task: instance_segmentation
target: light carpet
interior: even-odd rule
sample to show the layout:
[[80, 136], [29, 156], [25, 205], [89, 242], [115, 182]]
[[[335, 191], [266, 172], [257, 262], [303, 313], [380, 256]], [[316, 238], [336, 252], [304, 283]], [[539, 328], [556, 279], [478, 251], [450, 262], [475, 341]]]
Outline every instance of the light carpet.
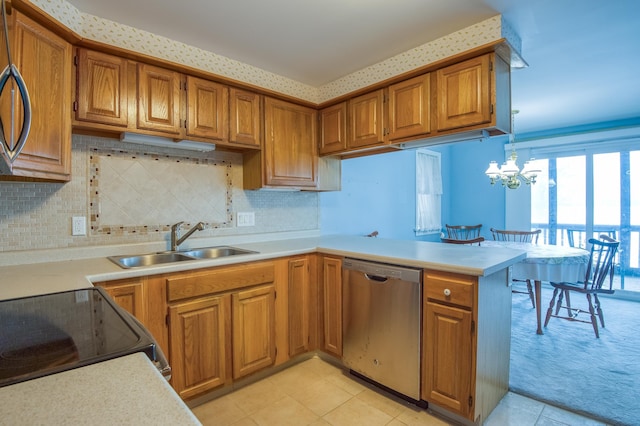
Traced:
[[[587, 324], [552, 318], [544, 331], [545, 335], [536, 335], [535, 311], [526, 295], [513, 294], [510, 381], [510, 390], [550, 404], [592, 417], [614, 425], [640, 425], [640, 303], [601, 297], [606, 328], [600, 330], [600, 338], [596, 339], [591, 324]], [[542, 304], [542, 319], [543, 323], [552, 293], [552, 289], [543, 285]], [[586, 297], [576, 294], [571, 297], [572, 305], [586, 308]]]

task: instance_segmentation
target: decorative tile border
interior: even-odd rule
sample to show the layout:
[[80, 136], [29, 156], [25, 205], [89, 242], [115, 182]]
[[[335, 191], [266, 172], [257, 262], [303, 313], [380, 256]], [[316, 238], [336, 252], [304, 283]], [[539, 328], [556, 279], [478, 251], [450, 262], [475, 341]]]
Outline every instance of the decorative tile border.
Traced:
[[[91, 234], [120, 236], [166, 232], [170, 230], [171, 224], [184, 220], [189, 227], [201, 220], [205, 224], [205, 229], [233, 227], [232, 196], [232, 163], [224, 160], [127, 151], [91, 148], [89, 154], [89, 206]], [[197, 183], [199, 190], [195, 198], [191, 189]], [[102, 206], [108, 206], [109, 212], [102, 211]]]

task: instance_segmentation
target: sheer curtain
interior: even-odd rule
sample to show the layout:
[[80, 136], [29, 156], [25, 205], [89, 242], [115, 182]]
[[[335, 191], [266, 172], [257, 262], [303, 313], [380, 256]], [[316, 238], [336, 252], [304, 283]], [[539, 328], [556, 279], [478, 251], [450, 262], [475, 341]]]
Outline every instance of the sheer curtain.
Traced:
[[442, 189], [441, 166], [441, 158], [440, 153], [419, 148], [416, 152], [416, 225], [415, 230], [417, 236], [436, 233], [441, 233], [441, 205]]

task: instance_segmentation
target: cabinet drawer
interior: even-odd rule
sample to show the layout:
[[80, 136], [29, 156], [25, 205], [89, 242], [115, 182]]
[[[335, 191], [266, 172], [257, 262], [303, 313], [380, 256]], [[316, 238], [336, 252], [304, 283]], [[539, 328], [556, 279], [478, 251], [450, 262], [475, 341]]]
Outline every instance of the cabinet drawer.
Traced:
[[424, 271], [424, 293], [426, 298], [457, 305], [473, 308], [474, 300], [474, 285], [478, 282], [475, 277], [451, 273]]
[[185, 273], [167, 278], [167, 297], [169, 302], [189, 298], [222, 292], [240, 288], [269, 283], [274, 281], [275, 272], [274, 263], [244, 264], [228, 267]]

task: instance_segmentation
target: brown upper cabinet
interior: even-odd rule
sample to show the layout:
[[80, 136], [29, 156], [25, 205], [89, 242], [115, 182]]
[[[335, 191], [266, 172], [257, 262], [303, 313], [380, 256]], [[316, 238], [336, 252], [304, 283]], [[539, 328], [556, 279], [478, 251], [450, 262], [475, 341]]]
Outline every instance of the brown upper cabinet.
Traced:
[[[317, 110], [293, 103], [265, 97], [254, 92], [233, 88], [208, 80], [182, 74], [162, 68], [80, 48], [78, 52], [76, 118], [74, 124], [77, 128], [115, 133], [131, 131], [180, 140], [186, 138], [244, 150], [244, 189], [283, 188], [318, 190], [339, 190], [340, 173], [339, 159], [317, 159]], [[321, 168], [324, 178], [318, 179], [318, 172]]]
[[431, 74], [429, 73], [389, 86], [389, 133], [388, 137], [391, 141], [399, 139], [428, 135], [431, 131], [431, 93], [430, 88]]
[[138, 129], [162, 132], [179, 138], [183, 133], [180, 120], [181, 79], [182, 74], [162, 68], [142, 63], [137, 63], [137, 88], [138, 92], [137, 125]]
[[115, 133], [130, 131], [171, 138], [176, 140], [187, 139], [245, 148], [260, 148], [260, 119], [261, 109], [260, 96], [250, 92], [232, 89], [233, 98], [229, 100], [230, 90], [228, 86], [212, 81], [176, 72], [168, 69], [82, 48], [78, 48], [76, 61], [77, 77], [74, 127], [78, 128]]
[[244, 189], [254, 189], [274, 187], [303, 188], [314, 189], [317, 185], [317, 172], [318, 162], [316, 134], [317, 110], [268, 97], [264, 98], [264, 144], [261, 152], [247, 152], [244, 156]]
[[99, 123], [110, 125], [126, 127], [128, 123], [128, 86], [127, 73], [128, 60], [119, 57], [85, 49], [78, 49], [76, 62], [78, 66], [77, 85], [77, 99], [74, 105], [76, 112], [75, 116], [77, 120]]
[[387, 142], [386, 133], [387, 135], [385, 103], [386, 89], [380, 89], [373, 92], [353, 98], [348, 101], [349, 129], [348, 148], [360, 148], [383, 145]]
[[256, 93], [231, 87], [229, 97], [230, 123], [230, 133], [229, 142], [232, 144], [244, 145], [259, 148], [261, 143], [262, 102], [262, 96]]
[[186, 112], [187, 118], [187, 136], [193, 136], [224, 141], [228, 140], [229, 126], [229, 89], [224, 85], [207, 80], [190, 76], [187, 76], [187, 108]]
[[[66, 182], [70, 180], [71, 164], [71, 118], [72, 46], [66, 41], [14, 9], [8, 19], [10, 43], [13, 61], [23, 77], [30, 97], [32, 116], [31, 129], [21, 154], [14, 160], [12, 174], [0, 176], [0, 180], [26, 180]], [[11, 104], [15, 104], [15, 112], [21, 111], [22, 105], [17, 89], [11, 96], [10, 83], [3, 92], [0, 102], [2, 117], [10, 117]], [[16, 114], [16, 121], [12, 124], [19, 130], [22, 126], [22, 112]], [[9, 132], [9, 120], [5, 119], [5, 135]]]
[[328, 107], [320, 111], [320, 154], [334, 154], [390, 146], [395, 140], [427, 135], [431, 130], [431, 109], [430, 74], [428, 73], [351, 99], [342, 103]]
[[346, 150], [348, 146], [347, 141], [347, 133], [346, 129], [347, 117], [347, 102], [342, 102], [319, 111], [320, 133], [319, 150], [320, 154], [329, 154]]
[[447, 134], [470, 130], [487, 130], [489, 134], [502, 134], [511, 132], [511, 96], [510, 65], [494, 53], [489, 53], [441, 69], [436, 72], [437, 88], [437, 133]]
[[439, 131], [490, 123], [494, 104], [491, 95], [491, 59], [489, 55], [484, 55], [436, 71], [437, 81], [437, 99], [438, 115], [437, 125]]
[[[491, 135], [508, 133], [510, 129], [510, 69], [508, 64], [494, 53], [487, 53], [480, 56], [429, 72], [350, 99], [345, 102], [348, 106], [346, 118], [338, 114], [341, 104], [330, 106], [321, 111], [320, 132], [320, 155], [348, 155], [365, 152], [372, 153], [388, 151], [402, 143], [426, 139], [442, 136], [474, 130], [487, 130]], [[337, 129], [347, 123], [347, 139], [343, 144]], [[433, 138], [433, 144], [443, 143]]]

